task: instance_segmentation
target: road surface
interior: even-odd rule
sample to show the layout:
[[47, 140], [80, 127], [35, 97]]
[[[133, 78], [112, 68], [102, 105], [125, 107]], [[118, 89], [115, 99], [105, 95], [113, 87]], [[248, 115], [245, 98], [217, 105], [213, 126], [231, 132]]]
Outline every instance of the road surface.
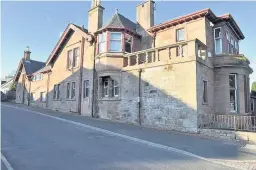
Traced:
[[[233, 168], [221, 165], [181, 153], [134, 140], [130, 140], [128, 135], [124, 138], [111, 134], [109, 130], [105, 132], [104, 129], [100, 131], [96, 129], [86, 127], [79, 124], [75, 124], [56, 119], [52, 117], [41, 115], [35, 112], [3, 105], [3, 103], [1, 108], [2, 146], [2, 153], [8, 161], [14, 170], [68, 170], [121, 169], [159, 169], [198, 170], [202, 169], [217, 170], [228, 170]], [[117, 124], [116, 128], [123, 125]], [[94, 127], [91, 123], [90, 127]], [[98, 124], [102, 121], [97, 121]]]

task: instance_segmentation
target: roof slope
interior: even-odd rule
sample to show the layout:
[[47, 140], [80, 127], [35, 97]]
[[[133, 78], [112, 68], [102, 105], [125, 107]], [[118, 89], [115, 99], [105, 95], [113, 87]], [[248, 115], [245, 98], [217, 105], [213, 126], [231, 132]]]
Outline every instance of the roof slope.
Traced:
[[127, 18], [122, 15], [118, 13], [117, 13], [111, 18], [110, 22], [109, 22], [102, 27], [102, 28], [98, 30], [100, 31], [106, 29], [112, 28], [113, 30], [113, 28], [126, 29], [133, 32], [137, 34], [136, 29], [136, 24]]
[[35, 72], [39, 70], [45, 66], [45, 63], [43, 62], [32, 60], [24, 60], [23, 62], [25, 69], [27, 75], [33, 74]]

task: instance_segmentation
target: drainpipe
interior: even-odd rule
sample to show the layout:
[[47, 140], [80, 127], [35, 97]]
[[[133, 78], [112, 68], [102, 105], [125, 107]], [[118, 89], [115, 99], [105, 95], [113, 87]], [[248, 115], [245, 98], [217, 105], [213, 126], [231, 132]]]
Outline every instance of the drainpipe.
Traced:
[[[29, 92], [27, 97], [28, 99], [28, 107], [30, 104], [30, 97], [31, 97], [30, 93], [31, 87], [31, 82], [30, 78], [28, 78], [29, 84]], [[29, 97], [28, 98], [28, 96], [29, 96]]]
[[91, 115], [94, 119], [94, 106], [95, 102], [94, 97], [95, 99], [95, 93], [94, 95], [95, 91], [95, 85], [94, 87], [95, 76], [95, 71], [96, 73], [95, 68], [95, 60], [96, 50], [97, 40], [97, 36], [94, 36], [94, 45], [93, 49], [94, 47], [93, 51], [94, 49], [93, 56], [93, 70], [92, 85], [92, 98], [91, 111]]
[[47, 82], [47, 90], [46, 103], [46, 108], [50, 107], [49, 106], [49, 89], [50, 81], [50, 77], [51, 71], [47, 73], [48, 77]]
[[139, 86], [138, 90], [139, 88], [138, 97], [138, 116], [140, 126], [141, 124], [141, 75], [142, 69], [140, 69], [138, 70], [139, 74]]
[[78, 114], [81, 115], [81, 111], [82, 95], [82, 88], [83, 72], [83, 65], [84, 55], [84, 51], [85, 39], [86, 38], [82, 37], [81, 48], [81, 55], [80, 70], [79, 85], [79, 90], [78, 105]]

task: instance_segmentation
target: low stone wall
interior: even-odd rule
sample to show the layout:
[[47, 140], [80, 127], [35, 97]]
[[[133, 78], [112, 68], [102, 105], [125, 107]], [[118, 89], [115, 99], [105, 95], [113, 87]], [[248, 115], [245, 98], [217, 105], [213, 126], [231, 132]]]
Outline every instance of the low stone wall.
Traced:
[[199, 134], [203, 134], [202, 135], [211, 137], [219, 139], [231, 140], [235, 140], [248, 142], [256, 145], [256, 134], [255, 132], [251, 132], [235, 131], [230, 130], [212, 129], [199, 129]]

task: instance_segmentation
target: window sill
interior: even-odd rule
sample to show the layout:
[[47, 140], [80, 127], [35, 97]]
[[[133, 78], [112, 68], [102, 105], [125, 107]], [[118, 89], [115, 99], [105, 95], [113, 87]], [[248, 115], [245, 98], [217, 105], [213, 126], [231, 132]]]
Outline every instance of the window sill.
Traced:
[[116, 97], [108, 98], [104, 97], [106, 98], [99, 98], [98, 101], [121, 101], [120, 97]]
[[53, 99], [53, 101], [61, 101], [61, 99]]
[[76, 101], [75, 97], [74, 99], [66, 99], [66, 101]]

